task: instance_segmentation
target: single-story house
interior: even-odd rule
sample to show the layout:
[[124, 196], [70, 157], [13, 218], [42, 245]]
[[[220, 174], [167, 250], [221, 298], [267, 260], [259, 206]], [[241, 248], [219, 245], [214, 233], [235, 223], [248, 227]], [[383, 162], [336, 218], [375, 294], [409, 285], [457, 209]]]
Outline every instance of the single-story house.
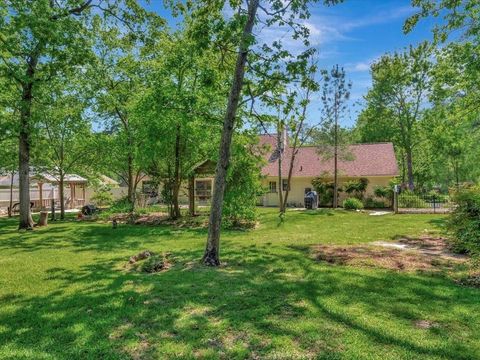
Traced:
[[[375, 186], [387, 186], [392, 179], [398, 175], [398, 167], [392, 143], [378, 143], [374, 144], [365, 144], [351, 145], [343, 152], [347, 154], [338, 160], [339, 182], [340, 187], [346, 181], [363, 178], [367, 178], [369, 182], [365, 196], [372, 196]], [[289, 206], [304, 207], [304, 194], [313, 189], [312, 180], [327, 173], [333, 174], [333, 158], [323, 158], [318, 152], [318, 148], [313, 146], [306, 146], [298, 149], [294, 165], [290, 191], [288, 201]], [[196, 165], [193, 169], [193, 176], [180, 189], [180, 202], [191, 206], [209, 204], [213, 191], [215, 167], [215, 163], [207, 160]], [[279, 202], [278, 191], [279, 187], [278, 180], [278, 159], [272, 160], [272, 154], [276, 149], [277, 135], [260, 135], [259, 148], [263, 149], [265, 164], [261, 171], [263, 177], [262, 182], [267, 191], [258, 201], [259, 205], [268, 206], [278, 206]], [[292, 149], [287, 142], [282, 155], [282, 188], [286, 190], [289, 164], [292, 154]], [[139, 189], [144, 193], [160, 193], [159, 189], [152, 189], [150, 179], [146, 177], [141, 181]], [[346, 194], [340, 193], [339, 204]]]
[[[375, 186], [387, 186], [392, 179], [398, 176], [398, 168], [393, 145], [392, 143], [372, 143], [351, 145], [342, 150], [343, 154], [338, 160], [338, 176], [339, 186], [350, 180], [365, 178], [369, 181], [365, 196], [372, 196]], [[313, 189], [312, 180], [326, 174], [333, 179], [334, 160], [332, 156], [321, 156], [316, 146], [305, 146], [299, 148], [295, 160], [292, 173], [291, 185], [288, 200], [288, 206], [304, 207], [304, 197], [307, 192]], [[265, 155], [266, 165], [262, 168], [263, 182], [268, 191], [262, 198], [260, 203], [265, 206], [279, 206], [278, 190], [280, 185], [278, 181], [278, 156], [272, 156], [272, 152], [276, 149], [277, 135], [261, 135], [260, 144], [270, 149]], [[289, 166], [293, 150], [287, 143], [282, 153], [282, 189], [286, 191]], [[339, 204], [346, 197], [345, 193], [340, 193]]]

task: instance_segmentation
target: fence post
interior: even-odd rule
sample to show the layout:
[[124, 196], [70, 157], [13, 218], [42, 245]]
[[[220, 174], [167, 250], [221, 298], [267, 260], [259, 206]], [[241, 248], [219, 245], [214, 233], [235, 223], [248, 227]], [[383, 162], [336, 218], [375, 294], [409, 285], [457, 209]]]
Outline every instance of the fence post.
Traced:
[[433, 203], [434, 215], [436, 212], [436, 197], [437, 196], [433, 195]]
[[395, 186], [394, 194], [393, 209], [395, 214], [398, 214], [398, 191], [397, 187], [398, 185]]

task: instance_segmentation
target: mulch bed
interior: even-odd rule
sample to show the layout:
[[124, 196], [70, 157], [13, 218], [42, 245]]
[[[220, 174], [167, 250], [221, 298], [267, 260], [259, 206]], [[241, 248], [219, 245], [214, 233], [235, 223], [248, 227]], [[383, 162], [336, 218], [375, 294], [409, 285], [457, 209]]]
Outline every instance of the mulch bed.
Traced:
[[[367, 266], [402, 271], [433, 270], [438, 270], [446, 268], [451, 268], [456, 265], [461, 263], [466, 262], [467, 258], [453, 254], [449, 251], [448, 246], [444, 238], [423, 236], [418, 238], [407, 238], [401, 239], [394, 243], [379, 243], [360, 245], [319, 245], [312, 248], [313, 255], [316, 260], [333, 264], [356, 266]], [[398, 244], [398, 248], [393, 247]]]

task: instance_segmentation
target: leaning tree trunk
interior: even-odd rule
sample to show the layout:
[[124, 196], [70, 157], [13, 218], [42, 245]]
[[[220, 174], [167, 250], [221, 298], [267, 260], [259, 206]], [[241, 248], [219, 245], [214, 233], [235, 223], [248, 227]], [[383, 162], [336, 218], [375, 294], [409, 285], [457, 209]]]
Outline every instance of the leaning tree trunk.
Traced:
[[285, 211], [283, 206], [284, 202], [283, 198], [282, 169], [282, 157], [283, 153], [281, 151], [281, 140], [280, 127], [278, 127], [277, 132], [277, 151], [279, 151], [278, 164], [278, 183], [279, 209], [281, 219]]
[[203, 261], [206, 265], [213, 266], [217, 266], [220, 264], [219, 253], [220, 231], [221, 227], [224, 193], [226, 182], [227, 169], [229, 164], [230, 156], [230, 149], [234, 128], [236, 114], [243, 85], [246, 64], [250, 40], [255, 19], [259, 4], [259, 0], [250, 0], [248, 10], [248, 17], [243, 32], [236, 63], [235, 68], [234, 76], [228, 100], [226, 113], [225, 115], [219, 151], [219, 159], [217, 164], [209, 223], [208, 237], [205, 252], [203, 257]]
[[285, 192], [282, 209], [283, 209], [283, 214], [284, 212], [285, 214], [288, 201], [289, 191], [290, 193], [291, 182], [295, 160], [296, 159], [297, 149], [295, 145], [292, 149], [292, 153], [291, 158], [289, 163], [289, 167], [287, 179], [287, 189]]
[[33, 78], [34, 72], [33, 68], [30, 66], [27, 72], [28, 82], [23, 86], [22, 95], [22, 101], [20, 117], [19, 146], [19, 194], [20, 210], [19, 229], [33, 229], [34, 223], [31, 215], [30, 202], [30, 190], [29, 171], [30, 149], [29, 122], [31, 114], [33, 82], [30, 80]]

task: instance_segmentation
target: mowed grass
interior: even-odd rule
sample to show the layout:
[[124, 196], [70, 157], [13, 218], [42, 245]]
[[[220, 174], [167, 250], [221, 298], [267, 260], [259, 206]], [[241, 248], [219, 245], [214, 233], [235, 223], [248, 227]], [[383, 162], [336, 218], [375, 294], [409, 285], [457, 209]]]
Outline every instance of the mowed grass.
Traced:
[[[426, 273], [407, 273], [369, 268], [356, 268], [315, 262], [308, 251], [313, 244], [350, 244], [393, 239], [398, 236], [417, 235], [426, 231], [439, 231], [444, 218], [439, 215], [399, 215], [371, 216], [361, 213], [337, 211], [289, 212], [285, 223], [279, 224], [275, 209], [262, 209], [259, 228], [249, 231], [224, 231], [221, 244], [222, 267], [215, 269], [203, 267], [199, 263], [205, 244], [206, 230], [178, 228], [166, 226], [150, 227], [121, 225], [116, 229], [105, 223], [58, 222], [32, 232], [17, 233], [15, 220], [0, 219], [0, 359], [331, 359], [480, 359], [480, 290], [458, 286], [448, 277]], [[154, 274], [127, 271], [124, 267], [129, 257], [146, 248], [159, 253], [170, 252], [175, 265], [166, 272]], [[419, 328], [414, 324], [422, 319], [436, 324], [428, 329]]]

